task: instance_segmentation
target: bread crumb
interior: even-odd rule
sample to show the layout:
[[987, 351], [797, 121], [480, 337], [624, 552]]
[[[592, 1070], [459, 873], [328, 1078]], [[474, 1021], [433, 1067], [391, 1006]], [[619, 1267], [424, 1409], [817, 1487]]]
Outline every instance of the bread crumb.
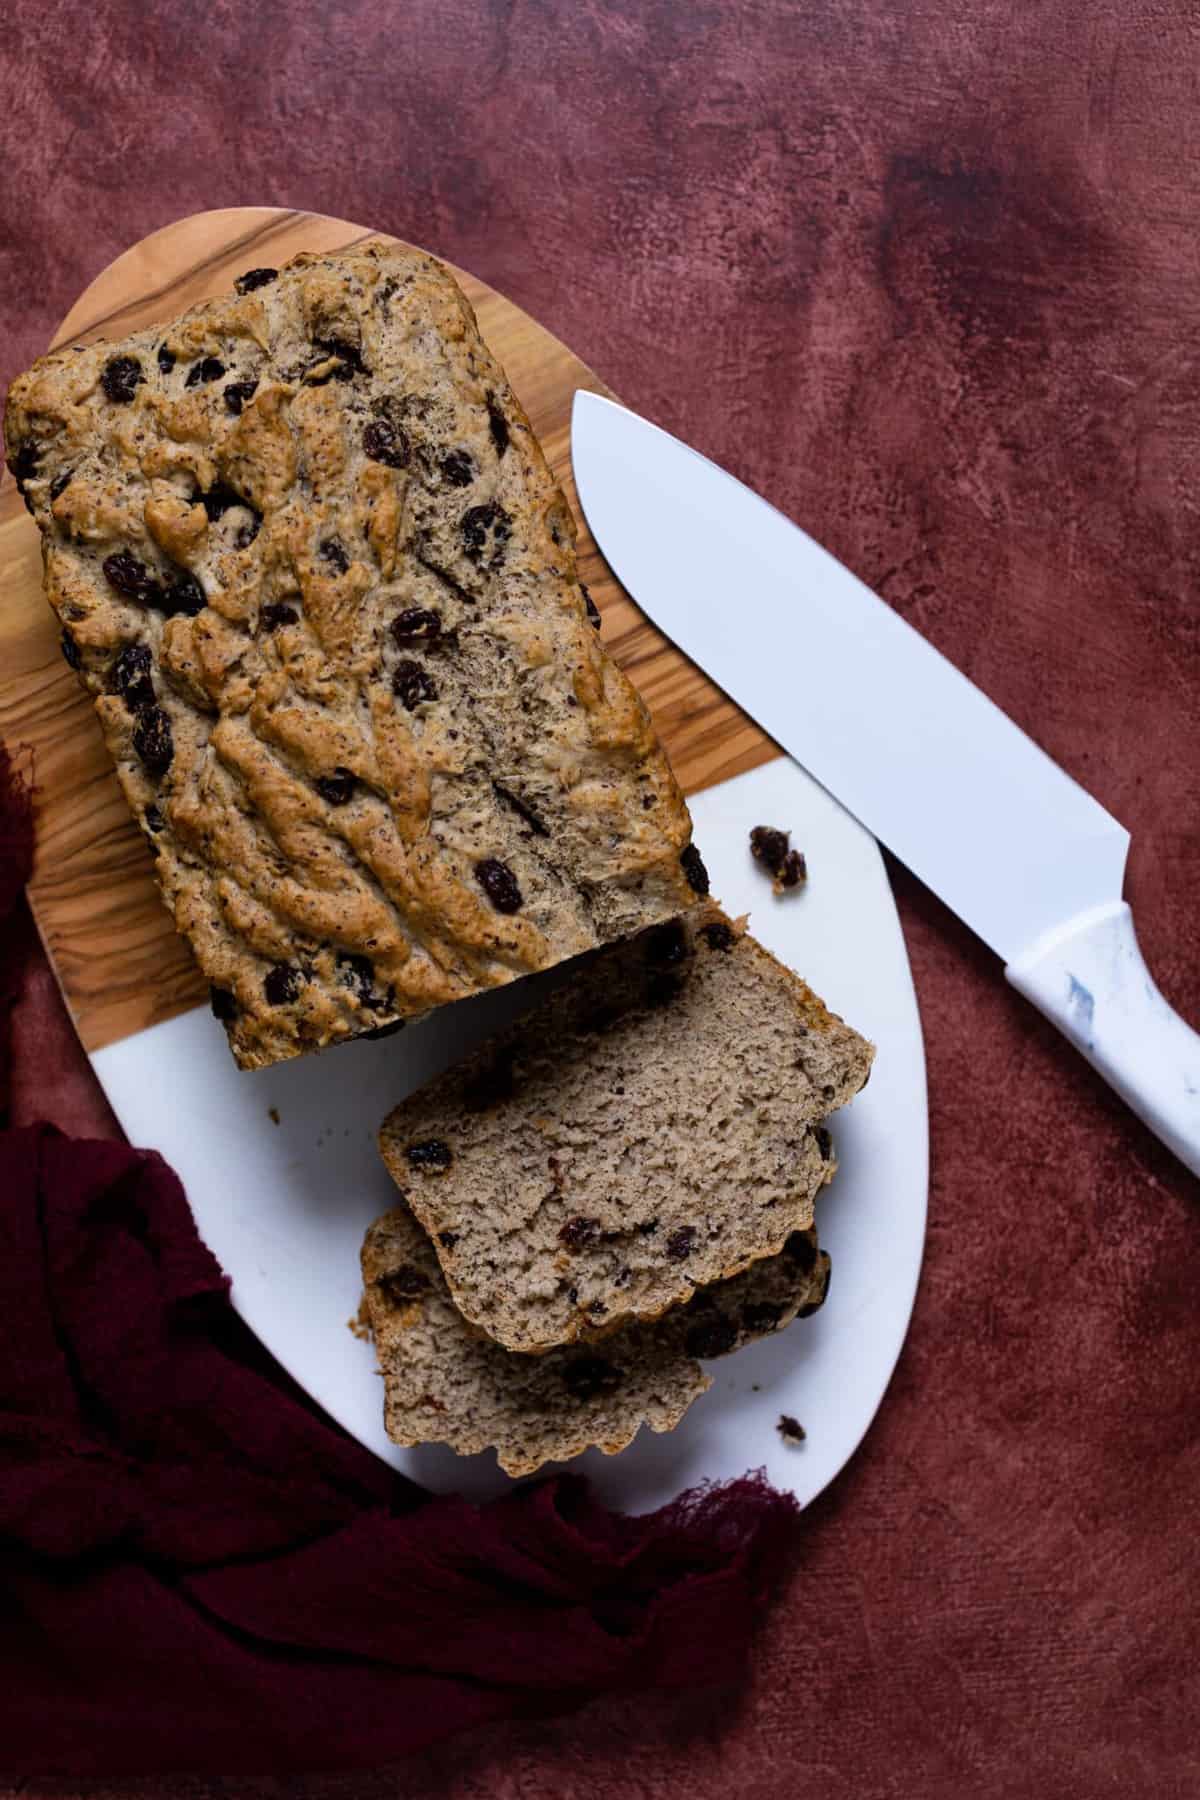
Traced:
[[268, 1114], [274, 1125], [278, 1127], [281, 1122], [280, 1114], [278, 1110], [275, 1106], [268, 1107]]
[[364, 1291], [358, 1311], [352, 1318], [347, 1321], [347, 1327], [354, 1336], [360, 1340], [369, 1342], [372, 1336], [368, 1316], [366, 1295]]
[[798, 1445], [804, 1442], [806, 1438], [805, 1428], [791, 1415], [781, 1414], [778, 1421], [777, 1429], [784, 1442], [789, 1445]]

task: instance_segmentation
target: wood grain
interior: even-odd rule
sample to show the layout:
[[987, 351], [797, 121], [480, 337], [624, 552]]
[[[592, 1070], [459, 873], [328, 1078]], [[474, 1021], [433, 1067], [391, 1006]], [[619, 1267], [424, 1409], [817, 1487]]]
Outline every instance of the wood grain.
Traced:
[[[33, 772], [36, 794], [36, 855], [30, 897], [39, 930], [85, 1048], [96, 1050], [205, 1001], [207, 988], [159, 899], [148, 850], [125, 806], [89, 700], [61, 659], [58, 626], [42, 594], [38, 533], [8, 478], [0, 492], [0, 737]], [[75, 303], [53, 344], [119, 337], [227, 290], [245, 267], [281, 264], [301, 250], [332, 250], [376, 234], [346, 221], [274, 208], [238, 208], [193, 215], [149, 236], [108, 266]], [[693, 792], [769, 760], [777, 748], [652, 626], [614, 579], [584, 527], [580, 539], [580, 568], [603, 615], [603, 640], [643, 693], [686, 792]], [[572, 395], [578, 387], [609, 391], [568, 348], [500, 294], [456, 269], [490, 347], [503, 364], [582, 526], [570, 465], [569, 426]]]

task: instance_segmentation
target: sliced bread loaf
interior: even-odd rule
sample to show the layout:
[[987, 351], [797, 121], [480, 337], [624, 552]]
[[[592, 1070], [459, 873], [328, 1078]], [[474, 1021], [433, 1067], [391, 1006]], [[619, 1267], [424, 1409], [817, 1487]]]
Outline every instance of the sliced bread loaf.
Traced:
[[789, 1234], [812, 1224], [814, 1196], [832, 1171], [828, 1135], [818, 1123], [851, 1098], [866, 1081], [874, 1051], [796, 977], [709, 904], [579, 962], [569, 981], [515, 1027], [395, 1108], [380, 1134], [384, 1161], [431, 1238], [455, 1302], [466, 1318], [511, 1350], [534, 1353], [605, 1333], [631, 1319], [653, 1319], [703, 1287], [779, 1251]]
[[444, 1442], [463, 1454], [495, 1446], [501, 1467], [514, 1476], [528, 1475], [549, 1460], [564, 1460], [595, 1444], [610, 1455], [626, 1447], [643, 1423], [659, 1433], [674, 1428], [694, 1399], [712, 1384], [696, 1360], [727, 1354], [821, 1305], [829, 1279], [829, 1259], [817, 1249], [815, 1231], [795, 1233], [779, 1255], [756, 1263], [742, 1275], [702, 1291], [686, 1306], [653, 1323], [628, 1325], [599, 1346], [561, 1349], [540, 1357], [516, 1356], [467, 1326], [452, 1301], [427, 1237], [403, 1205], [378, 1220], [368, 1232], [361, 1252], [367, 1314], [385, 1381], [385, 1425], [396, 1443]]

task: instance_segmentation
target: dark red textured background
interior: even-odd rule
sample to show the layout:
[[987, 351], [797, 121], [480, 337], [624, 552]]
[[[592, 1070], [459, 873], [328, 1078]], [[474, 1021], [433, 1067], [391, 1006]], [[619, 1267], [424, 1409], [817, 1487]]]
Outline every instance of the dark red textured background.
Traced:
[[[350, 217], [429, 245], [498, 286], [572, 344], [625, 398], [754, 483], [886, 595], [1130, 826], [1134, 839], [1128, 886], [1150, 963], [1177, 1007], [1200, 1019], [1200, 353], [1199, 19], [1189, 0], [1097, 5], [1091, 0], [797, 0], [791, 5], [698, 0], [463, 0], [112, 4], [8, 0], [0, 61], [0, 380], [38, 353], [81, 287], [129, 243], [184, 212], [241, 202], [289, 203]], [[493, 1731], [380, 1775], [303, 1784], [316, 1796], [743, 1797], [1180, 1796], [1200, 1795], [1200, 1195], [1194, 1183], [1002, 981], [995, 961], [902, 871], [895, 876], [928, 1036], [933, 1167], [928, 1258], [911, 1338], [874, 1431], [848, 1470], [805, 1519], [802, 1566], [767, 1621], [743, 1692], [722, 1699], [607, 1702], [572, 1720]], [[18, 1022], [18, 1109], [80, 1131], [113, 1128], [34, 960]], [[213, 1800], [222, 1787], [176, 1781], [169, 1793]], [[240, 1796], [276, 1794], [278, 1783], [238, 1781]]]

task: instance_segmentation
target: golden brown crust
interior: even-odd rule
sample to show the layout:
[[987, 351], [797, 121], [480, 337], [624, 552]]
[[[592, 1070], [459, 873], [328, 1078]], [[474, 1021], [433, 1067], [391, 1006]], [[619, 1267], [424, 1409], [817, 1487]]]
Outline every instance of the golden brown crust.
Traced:
[[[266, 283], [194, 309], [171, 326], [44, 357], [10, 389], [5, 424], [8, 456], [42, 532], [46, 589], [95, 704], [127, 798], [153, 849], [163, 897], [215, 989], [238, 1063], [256, 1067], [395, 1021], [561, 960], [675, 913], [693, 897], [679, 859], [691, 836], [687, 811], [642, 702], [596, 640], [576, 576], [573, 523], [527, 422], [454, 280], [432, 257], [376, 243], [338, 257], [300, 256]], [[495, 885], [479, 870], [499, 862], [516, 885]]]

